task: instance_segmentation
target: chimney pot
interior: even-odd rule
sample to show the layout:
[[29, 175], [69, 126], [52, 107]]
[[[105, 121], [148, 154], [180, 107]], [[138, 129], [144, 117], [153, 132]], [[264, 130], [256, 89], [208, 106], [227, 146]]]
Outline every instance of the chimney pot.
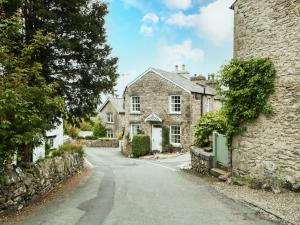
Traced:
[[179, 66], [177, 65], [175, 65], [175, 71], [178, 72]]
[[182, 66], [182, 71], [185, 71], [186, 69], [186, 65], [184, 63]]

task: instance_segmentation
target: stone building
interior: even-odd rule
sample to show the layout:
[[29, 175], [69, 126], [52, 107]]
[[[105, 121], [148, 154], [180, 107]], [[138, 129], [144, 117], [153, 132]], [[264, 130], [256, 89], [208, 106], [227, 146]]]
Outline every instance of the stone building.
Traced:
[[124, 93], [125, 125], [126, 134], [125, 137], [125, 144], [136, 134], [141, 130], [151, 137], [151, 145], [152, 151], [161, 151], [166, 150], [164, 144], [167, 144], [169, 148], [182, 148], [187, 149], [194, 141], [194, 131], [193, 127], [199, 117], [203, 115], [207, 112], [216, 111], [219, 104], [214, 102], [215, 94], [215, 90], [206, 85], [205, 78], [196, 76], [191, 78], [184, 65], [179, 72], [178, 65], [175, 72], [169, 72], [153, 68], [149, 69], [128, 85]]
[[273, 107], [274, 113], [270, 118], [262, 115], [254, 122], [246, 125], [246, 130], [241, 134], [234, 137], [233, 144], [233, 169], [237, 174], [244, 175], [250, 175], [257, 178], [272, 178], [288, 181], [295, 183], [300, 182], [300, 0], [238, 0], [232, 5], [235, 15], [234, 54], [236, 58], [267, 57], [271, 59], [275, 65], [277, 72], [275, 83], [276, 88], [275, 93], [271, 96], [269, 100]]
[[107, 134], [107, 138], [118, 138], [121, 133], [123, 132], [124, 126], [124, 121], [125, 113], [123, 105], [123, 101], [124, 102], [122, 98], [109, 98], [101, 107], [99, 116], [104, 125], [106, 129]]

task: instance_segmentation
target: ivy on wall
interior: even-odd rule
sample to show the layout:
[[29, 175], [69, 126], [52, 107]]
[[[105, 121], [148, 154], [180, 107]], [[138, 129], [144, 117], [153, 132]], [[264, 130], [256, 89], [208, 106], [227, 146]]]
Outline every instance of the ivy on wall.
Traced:
[[269, 97], [274, 91], [274, 81], [276, 73], [274, 65], [270, 59], [262, 58], [253, 58], [249, 60], [233, 59], [229, 64], [225, 65], [219, 75], [218, 84], [219, 93], [224, 99], [223, 110], [226, 116], [228, 125], [226, 133], [230, 144], [233, 136], [241, 131], [241, 127], [243, 123], [252, 121], [257, 118], [261, 113], [268, 114], [272, 114], [272, 107], [268, 102]]

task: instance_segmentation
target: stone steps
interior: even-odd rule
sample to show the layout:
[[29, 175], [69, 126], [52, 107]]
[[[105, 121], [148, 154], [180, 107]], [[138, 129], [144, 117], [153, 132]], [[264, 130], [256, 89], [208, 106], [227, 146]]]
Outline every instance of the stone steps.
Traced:
[[221, 181], [227, 181], [227, 179], [231, 176], [230, 172], [227, 171], [222, 169], [216, 168], [212, 168], [210, 171], [211, 174], [216, 177]]

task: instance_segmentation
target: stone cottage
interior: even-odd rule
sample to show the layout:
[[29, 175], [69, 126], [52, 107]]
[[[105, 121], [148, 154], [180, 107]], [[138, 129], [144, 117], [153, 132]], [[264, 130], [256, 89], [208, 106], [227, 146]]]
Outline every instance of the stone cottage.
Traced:
[[275, 65], [277, 72], [275, 83], [275, 93], [271, 96], [269, 100], [273, 107], [274, 114], [270, 117], [266, 117], [262, 115], [254, 122], [246, 126], [246, 131], [234, 137], [233, 144], [233, 168], [234, 172], [240, 175], [250, 175], [257, 178], [271, 178], [290, 181], [292, 183], [300, 183], [300, 0], [237, 0], [232, 6], [235, 16], [234, 49], [234, 54], [236, 58], [266, 57], [270, 58]]
[[123, 98], [110, 98], [101, 106], [100, 111], [100, 118], [104, 125], [106, 129], [107, 138], [118, 138], [121, 133], [123, 132], [124, 126], [124, 121], [125, 113], [123, 104], [124, 104]]
[[187, 149], [194, 141], [194, 131], [193, 127], [196, 123], [197, 119], [206, 113], [214, 111], [220, 107], [220, 103], [214, 100], [216, 93], [214, 89], [207, 85], [207, 80], [202, 76], [197, 76], [191, 77], [183, 65], [181, 70], [177, 65], [174, 72], [169, 72], [153, 68], [149, 69], [138, 77], [126, 87], [124, 94], [125, 124], [126, 135], [125, 136], [125, 145], [140, 130], [151, 137], [151, 147], [152, 151], [164, 151], [166, 147], [171, 148], [182, 148]]

